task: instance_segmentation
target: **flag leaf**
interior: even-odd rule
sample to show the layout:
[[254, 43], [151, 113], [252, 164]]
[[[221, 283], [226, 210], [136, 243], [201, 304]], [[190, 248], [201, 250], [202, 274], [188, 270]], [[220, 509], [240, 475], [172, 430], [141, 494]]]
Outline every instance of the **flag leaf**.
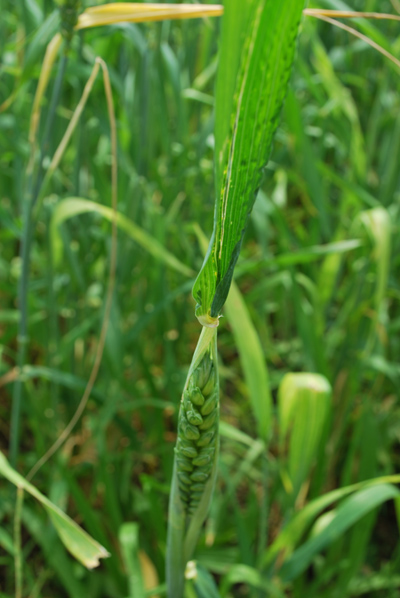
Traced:
[[[202, 325], [215, 326], [228, 294], [250, 212], [262, 179], [263, 170], [269, 157], [294, 58], [296, 41], [304, 0], [285, 0], [278, 2], [271, 0], [248, 1], [244, 10], [242, 0], [230, 0], [225, 6], [216, 93], [215, 154], [216, 201], [214, 215], [214, 228], [206, 258], [194, 286], [193, 295], [197, 303], [196, 314]], [[224, 39], [237, 39], [232, 53], [232, 44], [224, 43]]]

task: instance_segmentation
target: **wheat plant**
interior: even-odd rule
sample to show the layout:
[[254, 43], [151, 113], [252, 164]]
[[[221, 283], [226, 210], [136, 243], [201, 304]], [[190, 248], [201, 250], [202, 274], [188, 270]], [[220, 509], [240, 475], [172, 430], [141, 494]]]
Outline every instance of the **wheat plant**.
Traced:
[[[371, 47], [390, 60], [390, 68], [398, 75], [398, 50], [367, 19], [389, 19], [392, 33], [400, 16], [381, 13], [357, 13], [341, 2], [327, 0], [322, 4], [339, 10], [305, 8], [301, 0], [227, 0], [220, 24], [200, 23], [205, 30], [196, 52], [185, 28], [167, 24], [137, 30], [135, 23], [222, 15], [222, 6], [118, 3], [83, 8], [73, 0], [59, 3], [58, 13], [43, 1], [44, 26], [32, 31], [40, 2], [31, 1], [17, 28], [16, 48], [28, 47], [26, 61], [18, 50], [21, 69], [4, 66], [8, 83], [15, 74], [15, 83], [0, 106], [0, 112], [30, 104], [29, 138], [13, 150], [25, 167], [23, 177], [16, 161], [14, 178], [22, 200], [16, 223], [1, 230], [1, 248], [10, 234], [20, 251], [20, 260], [0, 260], [1, 274], [8, 269], [19, 283], [18, 306], [0, 314], [12, 323], [0, 387], [14, 383], [8, 461], [0, 452], [0, 474], [17, 488], [16, 507], [6, 494], [0, 505], [1, 528], [0, 591], [5, 570], [7, 598], [15, 580], [15, 598], [60, 590], [72, 597], [144, 598], [148, 595], [207, 598], [234, 596], [319, 597], [337, 595], [362, 595], [370, 591], [397, 592], [400, 548], [396, 548], [389, 572], [377, 570], [385, 556], [368, 555], [376, 509], [390, 499], [399, 500], [396, 448], [398, 414], [392, 396], [398, 381], [396, 322], [390, 322], [398, 292], [393, 260], [396, 244], [392, 221], [398, 225], [398, 102], [390, 89], [393, 82], [375, 62], [371, 80], [378, 83], [373, 111], [358, 74], [347, 72], [344, 63], [366, 67]], [[206, 257], [192, 289], [201, 331], [187, 375], [180, 367], [189, 342], [182, 332], [186, 317], [182, 301], [192, 286], [200, 251], [190, 240], [192, 231]], [[323, 20], [324, 42], [314, 25], [304, 26], [303, 47], [291, 90], [288, 86], [302, 13]], [[39, 50], [45, 53], [35, 94], [19, 94], [31, 77], [32, 53], [39, 65]], [[53, 503], [29, 481], [64, 444], [52, 467], [39, 472]], [[215, 199], [213, 232], [202, 226], [213, 177]], [[263, 176], [284, 102], [285, 123], [278, 134], [278, 151]], [[81, 159], [82, 137], [93, 129], [100, 142]], [[197, 547], [219, 478], [225, 492], [216, 492], [204, 546]], [[95, 256], [88, 251], [86, 222], [95, 219]], [[94, 110], [89, 102], [99, 76], [103, 76], [105, 101], [97, 95]], [[44, 525], [26, 493], [43, 506], [54, 527]], [[228, 322], [219, 338], [223, 368], [218, 366], [217, 335], [222, 314]], [[157, 333], [138, 343], [139, 333], [157, 322]], [[75, 509], [90, 536], [63, 512]], [[251, 243], [236, 269], [247, 227]], [[109, 249], [109, 259], [96, 255], [99, 238]], [[53, 530], [79, 563], [69, 563]], [[58, 291], [68, 268], [73, 272], [67, 291]], [[8, 114], [0, 115], [0, 134], [7, 137]], [[8, 178], [7, 155], [0, 160], [2, 182]], [[77, 289], [84, 294], [82, 322], [78, 313]], [[44, 404], [57, 415], [57, 427], [48, 421]], [[382, 196], [374, 197], [377, 172], [382, 179]], [[349, 34], [357, 36], [357, 46], [341, 46]], [[15, 210], [0, 198], [1, 216]], [[100, 27], [120, 37], [107, 43]], [[339, 21], [353, 18], [362, 33]], [[104, 565], [90, 577], [84, 569], [95, 568], [104, 557]], [[117, 230], [121, 231], [121, 256], [117, 259]], [[179, 336], [179, 359], [170, 345]], [[220, 402], [230, 417], [219, 421]], [[160, 105], [158, 120], [147, 108]], [[242, 367], [244, 380], [235, 374], [236, 361]], [[341, 81], [343, 68], [353, 93]], [[141, 88], [140, 107], [131, 100]], [[84, 109], [92, 114], [81, 129]], [[219, 590], [208, 570], [219, 575]], [[335, 38], [327, 24], [341, 28]], [[168, 534], [164, 530], [169, 497]], [[86, 411], [81, 430], [74, 430]], [[368, 578], [371, 562], [377, 573]], [[144, 278], [149, 292], [141, 294]], [[215, 107], [212, 90], [216, 73]]]
[[[304, 5], [304, 0], [286, 0], [278, 4], [270, 0], [257, 0], [244, 4], [233, 0], [225, 6], [220, 45], [215, 114], [215, 194], [214, 227], [209, 247], [201, 270], [194, 285], [193, 294], [197, 302], [196, 315], [203, 328], [183, 393], [179, 415], [178, 432], [172, 488], [170, 502], [167, 565], [168, 598], [179, 598], [183, 595], [184, 571], [186, 564], [192, 557], [198, 536], [208, 510], [216, 475], [218, 454], [218, 387], [216, 333], [222, 309], [227, 299], [247, 224], [262, 177], [262, 171], [269, 157], [293, 62], [299, 25]], [[269, 434], [269, 414], [267, 409], [265, 419], [261, 424], [265, 440]]]
[[[20, 316], [17, 361], [19, 374], [15, 380], [11, 413], [10, 454], [11, 466], [0, 452], [0, 473], [19, 488], [15, 519], [15, 538], [16, 552], [15, 561], [16, 595], [20, 598], [22, 590], [22, 574], [20, 536], [22, 501], [24, 489], [45, 506], [63, 543], [72, 554], [88, 568], [97, 567], [100, 559], [109, 556], [107, 550], [87, 534], [28, 482], [69, 437], [85, 408], [99, 370], [109, 321], [115, 279], [116, 257], [117, 153], [116, 124], [112, 93], [107, 66], [101, 58], [97, 57], [80, 99], [67, 128], [48, 166], [44, 169], [44, 160], [50, 142], [74, 33], [79, 30], [115, 23], [158, 21], [174, 18], [182, 19], [211, 16], [218, 16], [223, 11], [220, 5], [195, 6], [184, 5], [117, 3], [92, 7], [79, 14], [81, 4], [76, 0], [60, 0], [58, 4], [59, 14], [58, 30], [47, 46], [32, 107], [29, 131], [30, 156], [28, 164], [23, 209], [23, 233], [21, 247], [21, 257], [22, 269], [18, 295]], [[77, 125], [100, 69], [102, 71], [109, 118], [112, 153], [111, 177], [112, 183], [112, 243], [109, 280], [104, 316], [92, 372], [78, 407], [69, 423], [54, 443], [32, 468], [25, 479], [14, 470], [19, 453], [21, 412], [23, 400], [23, 382], [21, 374], [26, 362], [28, 337], [28, 290], [30, 274], [31, 244], [36, 218], [42, 206], [42, 201], [54, 173], [58, 167]], [[212, 426], [216, 422], [217, 404], [213, 393], [213, 403], [210, 410], [210, 402], [204, 403], [203, 410], [208, 414], [196, 428], [210, 430], [202, 438], [210, 462], [212, 446], [216, 447], [217, 437], [214, 431], [214, 443], [208, 440]], [[50, 80], [51, 71], [60, 52], [59, 64], [44, 128], [43, 138], [38, 142], [42, 100]], [[204, 451], [195, 456], [203, 468], [197, 467], [197, 481], [201, 479], [206, 467]], [[5, 111], [15, 100], [15, 93], [2, 103], [0, 108]], [[196, 501], [194, 494], [187, 505], [188, 511], [193, 512]], [[184, 448], [180, 443], [178, 449], [183, 457]], [[193, 421], [190, 409], [187, 416]], [[216, 376], [213, 371], [210, 381]]]

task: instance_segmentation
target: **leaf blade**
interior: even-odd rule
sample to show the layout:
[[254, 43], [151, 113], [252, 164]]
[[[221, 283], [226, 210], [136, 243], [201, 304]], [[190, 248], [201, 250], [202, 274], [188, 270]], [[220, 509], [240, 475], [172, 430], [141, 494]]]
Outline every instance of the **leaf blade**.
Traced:
[[249, 397], [256, 422], [259, 437], [267, 441], [270, 435], [272, 411], [272, 399], [270, 391], [269, 374], [259, 337], [250, 315], [243, 297], [237, 285], [233, 281], [226, 304], [226, 311], [239, 352], [240, 359], [249, 393]]
[[4, 455], [0, 451], [0, 474], [19, 488], [22, 488], [38, 500], [44, 507], [52, 521], [62, 542], [72, 555], [86, 567], [91, 570], [99, 565], [99, 559], [110, 556], [107, 550], [92, 538], [71, 519], [36, 488], [11, 467]]
[[[250, 213], [262, 178], [262, 170], [268, 159], [285, 94], [294, 57], [298, 29], [304, 4], [304, 0], [288, 0], [278, 3], [267, 0], [262, 0], [249, 7], [250, 15], [243, 47], [243, 57], [236, 83], [236, 89], [229, 130], [225, 125], [216, 125], [216, 180], [220, 187], [218, 191], [214, 217], [214, 228], [206, 258], [193, 289], [193, 295], [197, 303], [196, 314], [203, 325], [217, 325], [217, 319], [227, 297]], [[231, 11], [236, 11], [237, 18], [242, 18], [240, 8], [235, 0], [225, 6], [225, 21], [232, 24]], [[220, 114], [218, 104], [224, 103], [227, 109], [229, 105], [217, 82], [216, 113]], [[221, 64], [226, 64], [230, 49], [223, 44], [220, 58]], [[219, 68], [219, 79], [224, 76]]]
[[399, 491], [395, 486], [388, 484], [381, 484], [360, 490], [349, 497], [339, 506], [332, 519], [324, 529], [317, 535], [309, 540], [293, 553], [289, 560], [285, 563], [281, 570], [281, 576], [285, 581], [289, 581], [293, 579], [303, 572], [311, 562], [313, 557], [336, 539], [364, 516], [372, 510], [388, 500], [397, 498], [399, 495]]
[[116, 2], [87, 8], [83, 13], [79, 15], [78, 22], [76, 26], [76, 30], [124, 22], [143, 22], [156, 21], [170, 19], [182, 19], [218, 16], [223, 13], [223, 7], [219, 5], [198, 5], [184, 4], [180, 5], [172, 4], [160, 4], [124, 3]]
[[[57, 233], [57, 228], [61, 223], [70, 218], [84, 213], [91, 212], [99, 214], [111, 222], [115, 216], [112, 208], [80, 197], [71, 197], [63, 200], [58, 203], [54, 211], [51, 224], [51, 234], [53, 250], [55, 262], [59, 261], [60, 257], [60, 242]], [[157, 259], [179, 272], [187, 276], [191, 276], [193, 272], [172, 254], [158, 241], [148, 233], [120, 212], [116, 212], [116, 222], [118, 227], [123, 230], [136, 242]]]

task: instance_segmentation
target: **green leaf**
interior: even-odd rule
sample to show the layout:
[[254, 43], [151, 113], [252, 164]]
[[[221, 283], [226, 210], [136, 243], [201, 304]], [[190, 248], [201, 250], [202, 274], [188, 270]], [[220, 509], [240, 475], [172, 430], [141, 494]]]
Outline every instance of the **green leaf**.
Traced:
[[322, 245], [318, 245], [302, 248], [298, 250], [280, 254], [270, 260], [273, 263], [277, 264], [282, 267], [299, 264], [308, 263], [315, 261], [326, 255], [329, 256], [334, 255], [334, 256], [355, 250], [363, 245], [362, 241], [358, 239], [350, 239]]
[[43, 524], [43, 518], [40, 513], [24, 504], [22, 518], [24, 526], [39, 547], [40, 547], [46, 562], [46, 569], [54, 572], [65, 590], [65, 596], [69, 598], [87, 598], [87, 588], [84, 587], [84, 583], [76, 577], [75, 573], [76, 569], [75, 564], [69, 557], [51, 527]]
[[109, 556], [107, 550], [92, 538], [61, 510], [10, 466], [4, 455], [0, 451], [0, 474], [2, 475], [17, 487], [22, 488], [36, 498], [44, 507], [51, 519], [61, 540], [69, 552], [89, 570], [98, 566], [100, 558], [105, 558]]
[[243, 564], [234, 564], [229, 568], [229, 572], [222, 579], [220, 585], [220, 593], [222, 598], [232, 595], [229, 591], [231, 587], [237, 584], [244, 584], [262, 591], [260, 595], [266, 595], [270, 598], [283, 598], [284, 596], [282, 592], [276, 586], [274, 582], [261, 575], [262, 574], [253, 567]]
[[[57, 204], [53, 214], [51, 225], [51, 236], [55, 264], [60, 260], [62, 248], [60, 239], [57, 229], [60, 224], [71, 217], [76, 216], [83, 213], [92, 212], [99, 214], [111, 222], [113, 219], [113, 210], [108, 207], [86, 199], [77, 197], [72, 197], [63, 200]], [[193, 274], [191, 270], [181, 262], [153, 237], [121, 213], [117, 211], [116, 216], [116, 222], [118, 227], [125, 232], [136, 242], [157, 259], [177, 271], [187, 276], [191, 276]]]
[[239, 352], [240, 359], [249, 393], [252, 408], [256, 422], [259, 437], [267, 442], [271, 426], [271, 408], [272, 402], [270, 390], [268, 370], [260, 341], [255, 327], [250, 317], [245, 301], [236, 284], [233, 281], [226, 305], [226, 311]]
[[399, 496], [400, 492], [395, 486], [387, 484], [383, 484], [364, 489], [357, 492], [345, 500], [337, 509], [327, 525], [323, 526], [322, 531], [309, 540], [293, 553], [291, 557], [283, 566], [280, 573], [285, 582], [293, 579], [303, 572], [311, 562], [314, 556], [339, 537], [349, 528], [371, 511], [387, 500], [394, 499]]
[[377, 267], [377, 275], [375, 299], [375, 306], [378, 312], [385, 295], [390, 264], [391, 250], [391, 232], [392, 226], [390, 216], [387, 210], [382, 207], [377, 207], [370, 210], [366, 210], [360, 213], [357, 219], [356, 226], [360, 224], [371, 241], [372, 249], [372, 254], [371, 256]]
[[221, 421], [219, 425], [220, 431], [220, 435], [233, 441], [246, 446], [250, 447], [254, 447], [259, 441], [256, 440], [227, 422]]
[[210, 573], [206, 569], [200, 565], [196, 564], [196, 572], [197, 574], [194, 578], [194, 587], [196, 594], [197, 598], [221, 598], [214, 580]]
[[130, 593], [130, 598], [145, 598], [145, 593], [139, 556], [139, 527], [137, 523], [127, 522], [122, 525], [119, 531], [119, 538], [123, 560], [128, 574], [128, 582]]
[[[226, 300], [248, 220], [262, 177], [262, 170], [268, 159], [285, 94], [295, 51], [295, 46], [304, 0], [262, 0], [246, 3], [246, 10], [243, 14], [243, 1], [232, 0], [226, 3], [223, 22], [216, 95], [216, 120], [215, 133], [216, 177], [217, 191], [214, 218], [214, 228], [209, 247], [203, 266], [194, 286], [193, 295], [197, 302], [196, 314], [203, 325], [216, 326], [220, 312]], [[234, 36], [238, 36], [238, 48]]]
[[351, 129], [351, 133], [349, 136], [349, 143], [351, 143], [349, 150], [349, 158], [353, 161], [354, 167], [360, 179], [364, 180], [366, 165], [365, 146], [357, 106], [348, 88], [344, 86], [335, 71], [330, 58], [324, 46], [316, 37], [313, 42], [313, 60], [322, 84], [325, 88], [330, 100], [327, 110], [331, 110], [345, 116]]
[[380, 485], [400, 483], [400, 474], [395, 475], [384, 476], [361, 482], [332, 491], [313, 500], [294, 516], [279, 534], [277, 538], [265, 553], [263, 561], [265, 566], [269, 565], [279, 554], [282, 559], [287, 558], [293, 553], [296, 545], [318, 515], [324, 511], [331, 504], [355, 492]]
[[[255, 0], [249, 0], [240, 4], [240, 12], [233, 7], [235, 2], [226, 3], [222, 24], [220, 44], [218, 74], [216, 84], [215, 126], [214, 124], [215, 146], [216, 198], [219, 194], [223, 183], [223, 169], [228, 159], [229, 144], [232, 116], [234, 109], [235, 94], [239, 69], [244, 46], [248, 35], [248, 28], [251, 24], [250, 20], [256, 5]], [[236, 2], [236, 8], [239, 8], [239, 2]]]
[[15, 555], [15, 550], [12, 536], [8, 534], [8, 532], [2, 528], [0, 528], [0, 546], [7, 552], [11, 555]]

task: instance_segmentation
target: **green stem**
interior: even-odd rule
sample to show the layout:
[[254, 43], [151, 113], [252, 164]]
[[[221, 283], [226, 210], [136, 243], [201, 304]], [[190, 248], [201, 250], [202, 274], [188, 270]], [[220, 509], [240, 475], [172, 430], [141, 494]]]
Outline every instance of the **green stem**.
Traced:
[[[261, 457], [262, 463], [261, 462], [262, 478], [262, 492], [259, 517], [259, 526], [257, 552], [257, 560], [260, 564], [261, 562], [267, 546], [268, 526], [268, 513], [269, 509], [268, 492], [269, 465], [268, 460], [267, 450], [266, 448]], [[257, 596], [260, 598], [267, 595], [264, 590], [258, 590]]]
[[268, 457], [265, 450], [261, 457], [262, 463], [262, 494], [259, 518], [259, 528], [257, 552], [257, 556], [260, 560], [265, 551], [267, 543], [268, 527], [268, 512], [269, 508], [268, 499], [268, 478], [269, 476]]
[[[43, 178], [43, 159], [48, 147], [55, 119], [56, 110], [61, 94], [63, 80], [67, 63], [67, 55], [65, 51], [60, 58], [58, 71], [53, 90], [40, 151], [39, 169], [32, 192], [32, 177], [28, 178], [26, 199], [23, 203], [22, 213], [23, 227], [20, 254], [22, 270], [19, 282], [18, 295], [18, 301], [20, 316], [17, 341], [18, 341], [17, 364], [20, 373], [26, 361], [28, 338], [28, 293], [30, 270], [30, 257], [31, 245], [34, 227], [33, 209], [39, 195]], [[11, 413], [10, 436], [10, 464], [15, 467], [18, 455], [20, 430], [21, 408], [23, 396], [23, 387], [20, 374], [14, 384]]]
[[22, 598], [22, 564], [21, 541], [21, 520], [23, 500], [24, 491], [22, 487], [18, 487], [14, 519], [14, 548], [15, 554], [14, 558], [15, 570], [15, 598]]

